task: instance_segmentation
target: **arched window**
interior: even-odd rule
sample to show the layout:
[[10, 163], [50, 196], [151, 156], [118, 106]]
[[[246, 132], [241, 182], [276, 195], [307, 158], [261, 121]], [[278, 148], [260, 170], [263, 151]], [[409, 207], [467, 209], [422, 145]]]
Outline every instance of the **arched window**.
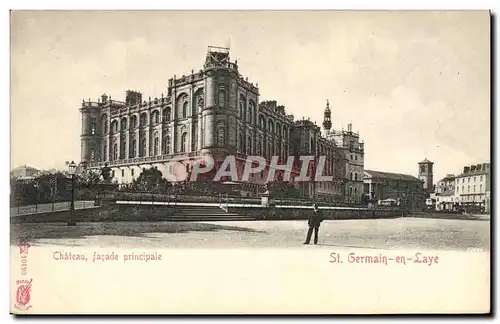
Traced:
[[170, 140], [170, 136], [166, 135], [165, 134], [162, 140], [162, 150], [164, 153], [165, 154], [170, 154], [170, 144], [171, 146]]
[[268, 142], [268, 148], [267, 153], [268, 157], [271, 157], [273, 154], [273, 150], [272, 143], [270, 142]]
[[146, 138], [143, 138], [140, 143], [140, 149], [139, 147], [140, 153], [140, 157], [145, 157], [147, 155], [146, 146]]
[[[357, 181], [357, 173], [354, 173], [354, 181]], [[398, 184], [399, 184], [399, 183], [398, 182]]]
[[269, 118], [268, 124], [268, 128], [269, 132], [274, 133], [274, 124], [272, 120], [270, 119]]
[[276, 123], [276, 134], [281, 137], [282, 136], [282, 132], [281, 125], [280, 123]]
[[159, 114], [158, 110], [155, 110], [152, 112], [151, 121], [153, 125], [157, 125], [159, 122]]
[[181, 137], [181, 152], [187, 152], [187, 134], [188, 133], [184, 132]]
[[225, 130], [223, 125], [222, 125], [218, 127], [217, 134], [217, 145], [220, 146], [224, 146], [225, 144]]
[[252, 124], [254, 123], [254, 119], [253, 121], [255, 109], [255, 104], [253, 100], [250, 100], [248, 110], [248, 122]]
[[187, 118], [188, 114], [188, 103], [186, 100], [183, 104], [182, 112], [182, 116], [183, 118]]
[[252, 153], [252, 138], [250, 137], [248, 137], [248, 140], [246, 150], [247, 155], [253, 154]]
[[112, 134], [116, 134], [118, 130], [118, 122], [115, 120], [114, 119], [111, 123], [111, 130]]
[[352, 182], [353, 178], [353, 174], [354, 173], [350, 172], [350, 179]]
[[263, 115], [259, 115], [259, 127], [263, 129], [264, 130], [266, 129], [265, 120], [264, 116]]
[[159, 139], [157, 133], [154, 139], [153, 155], [156, 156], [158, 155], [159, 147]]
[[123, 117], [121, 120], [121, 130], [123, 131], [127, 129], [127, 118]]
[[165, 108], [164, 107], [162, 114], [162, 118], [163, 122], [167, 122], [171, 121], [171, 108], [169, 107]]
[[140, 126], [143, 127], [147, 125], [147, 114], [145, 112], [140, 115]]
[[262, 153], [262, 142], [263, 141], [259, 140], [257, 146], [257, 154], [259, 157]]
[[130, 120], [130, 128], [136, 128], [137, 126], [137, 115], [133, 115]]
[[287, 139], [288, 135], [288, 131], [287, 127], [283, 127], [283, 135], [285, 142]]
[[282, 155], [281, 144], [279, 141], [277, 144], [276, 150], [276, 154], [281, 160]]

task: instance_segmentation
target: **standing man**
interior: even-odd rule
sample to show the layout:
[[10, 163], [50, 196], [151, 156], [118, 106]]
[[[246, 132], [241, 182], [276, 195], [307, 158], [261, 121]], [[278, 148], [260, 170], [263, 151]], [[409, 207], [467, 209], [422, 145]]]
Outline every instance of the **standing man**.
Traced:
[[320, 225], [323, 220], [323, 216], [322, 211], [320, 211], [317, 204], [313, 204], [313, 213], [309, 216], [308, 223], [309, 228], [307, 234], [306, 241], [302, 244], [309, 244], [312, 235], [313, 229], [315, 234], [314, 239], [314, 244], [317, 244], [318, 240], [318, 233]]

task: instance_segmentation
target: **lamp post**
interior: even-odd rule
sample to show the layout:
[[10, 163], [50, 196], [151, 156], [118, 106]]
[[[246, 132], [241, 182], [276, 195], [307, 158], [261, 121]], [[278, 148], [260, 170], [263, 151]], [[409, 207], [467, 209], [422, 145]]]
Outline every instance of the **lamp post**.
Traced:
[[68, 172], [71, 176], [71, 192], [70, 213], [70, 217], [68, 221], [68, 226], [75, 226], [76, 224], [75, 220], [74, 219], [74, 204], [75, 184], [75, 176], [77, 165], [76, 165], [73, 160], [68, 166]]

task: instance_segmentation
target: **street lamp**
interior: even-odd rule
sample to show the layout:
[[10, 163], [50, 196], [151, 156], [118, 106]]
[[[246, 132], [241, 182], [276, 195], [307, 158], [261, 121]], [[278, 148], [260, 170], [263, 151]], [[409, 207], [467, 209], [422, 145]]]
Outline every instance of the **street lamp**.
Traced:
[[76, 224], [75, 220], [74, 219], [74, 204], [75, 184], [75, 176], [77, 165], [76, 165], [73, 160], [68, 166], [68, 172], [71, 176], [71, 192], [70, 213], [70, 217], [68, 221], [68, 226], [75, 226]]

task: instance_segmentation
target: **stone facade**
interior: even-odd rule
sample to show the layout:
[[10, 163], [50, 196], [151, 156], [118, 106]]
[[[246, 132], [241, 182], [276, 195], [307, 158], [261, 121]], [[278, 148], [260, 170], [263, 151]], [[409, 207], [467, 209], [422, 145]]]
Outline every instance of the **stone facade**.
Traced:
[[[125, 101], [112, 100], [110, 96], [103, 95], [96, 102], [84, 100], [80, 109], [82, 115], [81, 160], [89, 168], [102, 168], [106, 162], [112, 169], [113, 181], [123, 184], [131, 182], [138, 177], [143, 168], [156, 167], [163, 173], [172, 173], [170, 161], [180, 159], [187, 170], [191, 169], [195, 159], [204, 154], [210, 154], [215, 158], [217, 169], [228, 154], [236, 156], [238, 172], [240, 177], [248, 155], [262, 156], [269, 162], [272, 156], [280, 156], [279, 164], [286, 164], [288, 156], [327, 156], [323, 175], [334, 175], [334, 182], [318, 183], [310, 181], [296, 184], [301, 189], [304, 197], [328, 200], [357, 202], [361, 200], [364, 149], [358, 134], [349, 131], [330, 131], [331, 123], [323, 137], [320, 128], [308, 120], [294, 120], [293, 116], [286, 113], [285, 107], [272, 100], [260, 102], [258, 85], [250, 82], [239, 73], [237, 62], [230, 62], [228, 49], [209, 48], [202, 70], [179, 77], [175, 76], [168, 81], [167, 93], [159, 98], [144, 100], [141, 93], [127, 90]], [[245, 186], [255, 193], [266, 182], [269, 168], [262, 172], [251, 176]], [[300, 168], [296, 163], [292, 171], [292, 179], [298, 175]], [[311, 163], [310, 173], [316, 164]]]

